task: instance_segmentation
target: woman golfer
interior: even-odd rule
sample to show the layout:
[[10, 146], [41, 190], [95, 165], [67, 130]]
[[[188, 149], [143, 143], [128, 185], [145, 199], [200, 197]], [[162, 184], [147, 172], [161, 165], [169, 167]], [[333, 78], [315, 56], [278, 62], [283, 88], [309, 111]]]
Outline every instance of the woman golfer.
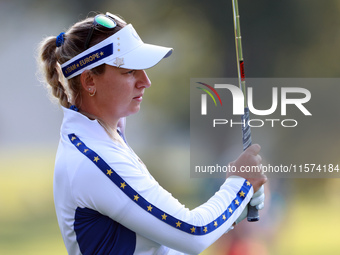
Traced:
[[[261, 186], [267, 179], [259, 173], [246, 174], [242, 173], [228, 178], [216, 193], [207, 202], [193, 210], [187, 209], [167, 191], [163, 189], [150, 174], [146, 167], [126, 142], [124, 131], [125, 125], [125, 117], [138, 112], [144, 94], [151, 84], [145, 70], [155, 65], [162, 59], [171, 55], [173, 49], [143, 43], [133, 27], [114, 15], [107, 13], [88, 18], [75, 24], [65, 33], [45, 39], [41, 44], [40, 58], [47, 82], [51, 87], [54, 96], [58, 98], [64, 113], [55, 165], [54, 182], [54, 199], [58, 221], [68, 254], [181, 254], [185, 253], [198, 254], [210, 245], [245, 217], [247, 205], [250, 201], [260, 209], [263, 205], [264, 195]], [[239, 169], [241, 165], [259, 165], [261, 161], [259, 145], [253, 145], [244, 152], [232, 164]], [[252, 198], [257, 189], [256, 199]]]

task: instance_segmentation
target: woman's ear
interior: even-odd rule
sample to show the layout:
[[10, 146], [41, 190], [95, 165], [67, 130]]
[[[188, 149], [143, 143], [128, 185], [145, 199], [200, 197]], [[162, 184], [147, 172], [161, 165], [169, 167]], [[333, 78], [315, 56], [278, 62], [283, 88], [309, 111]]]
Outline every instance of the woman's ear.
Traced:
[[93, 78], [93, 74], [90, 70], [86, 70], [81, 74], [80, 78], [81, 84], [83, 89], [87, 92], [96, 90], [95, 82]]

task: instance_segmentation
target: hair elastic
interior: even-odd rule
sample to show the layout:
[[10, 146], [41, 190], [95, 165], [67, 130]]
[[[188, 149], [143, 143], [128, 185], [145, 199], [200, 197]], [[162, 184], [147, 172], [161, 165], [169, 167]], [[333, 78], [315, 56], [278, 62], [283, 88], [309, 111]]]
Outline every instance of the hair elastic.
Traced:
[[77, 112], [79, 112], [79, 109], [74, 105], [72, 105], [68, 108]]
[[59, 34], [56, 38], [56, 46], [59, 47], [63, 45], [64, 43], [64, 34], [66, 33], [63, 32]]

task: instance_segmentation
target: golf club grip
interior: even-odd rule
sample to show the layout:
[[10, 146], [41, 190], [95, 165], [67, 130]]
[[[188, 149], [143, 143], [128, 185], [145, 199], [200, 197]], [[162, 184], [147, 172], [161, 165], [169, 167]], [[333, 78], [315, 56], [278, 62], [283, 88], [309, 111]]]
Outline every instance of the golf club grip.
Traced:
[[[241, 118], [242, 124], [243, 122], [242, 129], [242, 134], [243, 146], [243, 150], [245, 150], [252, 144], [251, 135], [251, 131], [249, 125], [249, 109], [247, 106], [244, 110], [244, 114]], [[251, 206], [249, 202], [248, 207], [248, 211], [247, 218], [248, 222], [252, 222], [259, 221], [259, 213], [256, 207], [255, 206]]]
[[259, 221], [259, 213], [256, 207], [257, 206], [251, 206], [249, 202], [248, 206], [248, 210], [247, 217], [248, 222], [254, 222]]

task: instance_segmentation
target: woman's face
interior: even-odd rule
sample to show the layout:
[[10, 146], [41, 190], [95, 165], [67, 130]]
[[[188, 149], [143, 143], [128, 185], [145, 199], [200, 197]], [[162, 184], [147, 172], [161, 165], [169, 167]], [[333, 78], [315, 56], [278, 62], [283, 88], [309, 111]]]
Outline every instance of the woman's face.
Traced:
[[117, 119], [139, 112], [140, 106], [145, 89], [151, 86], [151, 83], [145, 71], [143, 70], [136, 70], [119, 68], [108, 65], [106, 65], [104, 74], [99, 75], [95, 75], [94, 78], [96, 85], [96, 93], [95, 97], [97, 102], [98, 110], [100, 111], [104, 118], [117, 118]]

